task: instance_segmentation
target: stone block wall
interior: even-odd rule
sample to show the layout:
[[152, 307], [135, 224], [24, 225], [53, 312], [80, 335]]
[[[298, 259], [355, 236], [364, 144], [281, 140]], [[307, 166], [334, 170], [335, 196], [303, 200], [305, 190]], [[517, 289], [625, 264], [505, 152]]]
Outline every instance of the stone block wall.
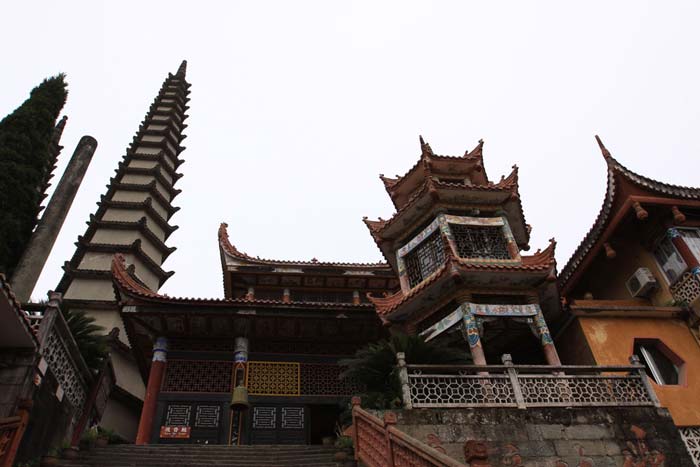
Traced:
[[523, 410], [506, 408], [454, 409], [419, 409], [398, 411], [398, 428], [417, 439], [471, 466], [558, 467], [693, 467], [693, 463], [667, 410], [648, 407], [611, 408], [592, 407], [588, 408], [539, 408]]

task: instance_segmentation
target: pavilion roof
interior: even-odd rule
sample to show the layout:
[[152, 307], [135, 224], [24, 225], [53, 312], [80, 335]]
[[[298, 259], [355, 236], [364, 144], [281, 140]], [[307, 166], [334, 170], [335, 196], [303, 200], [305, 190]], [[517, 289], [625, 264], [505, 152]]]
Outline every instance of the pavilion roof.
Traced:
[[687, 187], [670, 184], [655, 180], [631, 171], [615, 159], [596, 134], [596, 138], [607, 166], [607, 186], [603, 202], [595, 221], [562, 270], [559, 276], [559, 284], [562, 292], [571, 287], [572, 278], [584, 270], [589, 260], [597, 254], [609, 229], [613, 227], [612, 220], [624, 204], [625, 199], [630, 197], [630, 190], [623, 190], [627, 187], [663, 198], [691, 201], [700, 201], [700, 188]]
[[230, 257], [247, 264], [254, 265], [261, 265], [287, 267], [294, 266], [307, 267], [312, 266], [314, 267], [343, 268], [365, 270], [383, 270], [390, 271], [389, 265], [385, 262], [367, 263], [335, 262], [325, 262], [314, 259], [308, 261], [290, 260], [280, 260], [266, 259], [251, 256], [237, 249], [230, 241], [228, 233], [228, 224], [221, 222], [218, 232], [218, 238], [221, 251]]
[[413, 288], [407, 293], [400, 290], [393, 294], [382, 297], [374, 297], [368, 293], [368, 297], [375, 307], [377, 312], [381, 317], [385, 317], [395, 311], [400, 307], [421, 295], [421, 291], [427, 288], [447, 275], [455, 275], [472, 272], [511, 272], [538, 273], [543, 276], [553, 274], [556, 266], [555, 254], [556, 242], [551, 238], [549, 246], [543, 250], [537, 250], [536, 254], [520, 256], [522, 261], [518, 264], [505, 264], [476, 262], [457, 257], [450, 249], [446, 247], [446, 261], [428, 278]]

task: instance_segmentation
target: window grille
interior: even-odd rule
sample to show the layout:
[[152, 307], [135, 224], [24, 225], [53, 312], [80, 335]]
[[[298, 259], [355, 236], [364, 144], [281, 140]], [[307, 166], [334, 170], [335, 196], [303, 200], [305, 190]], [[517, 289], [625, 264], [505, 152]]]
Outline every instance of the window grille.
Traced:
[[445, 255], [443, 243], [439, 231], [435, 231], [404, 257], [404, 259], [410, 287], [414, 287], [428, 277], [440, 267], [445, 262]]
[[501, 226], [479, 226], [455, 224], [450, 224], [450, 229], [454, 236], [459, 256], [463, 258], [483, 258], [503, 260], [511, 259], [507, 243]]

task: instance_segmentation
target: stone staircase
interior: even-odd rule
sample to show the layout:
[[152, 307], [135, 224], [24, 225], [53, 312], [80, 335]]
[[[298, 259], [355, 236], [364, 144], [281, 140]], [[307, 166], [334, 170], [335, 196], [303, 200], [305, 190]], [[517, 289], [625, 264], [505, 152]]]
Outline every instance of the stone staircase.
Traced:
[[69, 460], [63, 458], [59, 465], [63, 467], [201, 467], [209, 466], [228, 467], [251, 467], [255, 466], [266, 467], [336, 467], [343, 464], [334, 462], [334, 453], [338, 450], [332, 446], [265, 445], [243, 446], [191, 445], [115, 445], [102, 448], [96, 448], [88, 452], [80, 454], [78, 458]]

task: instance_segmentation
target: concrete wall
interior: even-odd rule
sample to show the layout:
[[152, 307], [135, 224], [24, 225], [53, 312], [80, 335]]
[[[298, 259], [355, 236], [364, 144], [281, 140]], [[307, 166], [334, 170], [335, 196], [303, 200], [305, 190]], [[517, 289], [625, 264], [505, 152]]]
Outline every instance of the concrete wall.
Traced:
[[[618, 466], [631, 467], [692, 467], [693, 463], [667, 411], [661, 409], [637, 407], [633, 408], [550, 408], [519, 410], [506, 408], [484, 409], [423, 409], [398, 411], [398, 428], [424, 443], [428, 444], [462, 462], [467, 462], [464, 450], [466, 441], [482, 443], [489, 459], [471, 458], [472, 465], [531, 467], [606, 467]], [[477, 460], [488, 462], [479, 464]]]
[[597, 364], [602, 365], [625, 365], [633, 351], [633, 343], [636, 338], [657, 338], [685, 363], [681, 373], [681, 384], [660, 386], [651, 381], [655, 391], [662, 405], [668, 408], [677, 426], [700, 426], [700, 371], [700, 348], [684, 321], [676, 319], [580, 317], [579, 320]]

